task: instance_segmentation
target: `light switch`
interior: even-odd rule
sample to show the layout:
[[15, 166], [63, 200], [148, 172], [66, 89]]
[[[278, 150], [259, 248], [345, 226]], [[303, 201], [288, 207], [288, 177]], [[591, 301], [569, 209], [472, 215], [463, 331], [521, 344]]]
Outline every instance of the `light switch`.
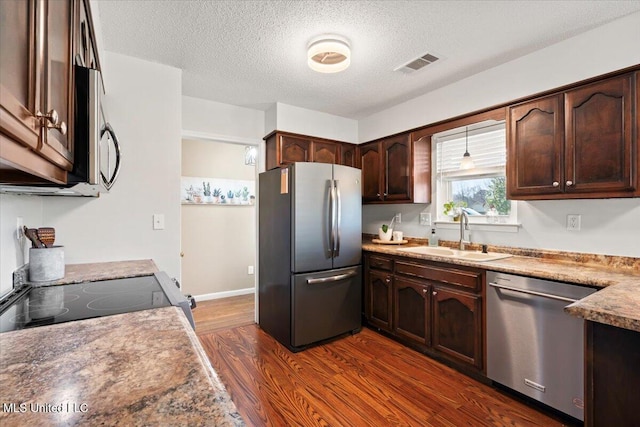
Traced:
[[165, 227], [165, 219], [164, 214], [153, 214], [153, 229], [156, 230], [163, 230]]

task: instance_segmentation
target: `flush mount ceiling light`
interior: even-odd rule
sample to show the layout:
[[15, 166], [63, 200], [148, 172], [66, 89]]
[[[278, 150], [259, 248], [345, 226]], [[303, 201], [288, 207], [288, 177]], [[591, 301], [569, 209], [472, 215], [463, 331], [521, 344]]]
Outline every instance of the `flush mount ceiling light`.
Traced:
[[465, 148], [465, 152], [461, 161], [460, 168], [462, 170], [473, 169], [475, 165], [473, 160], [471, 157], [470, 153], [468, 151], [468, 129], [466, 126], [465, 131], [465, 141], [466, 145]]
[[342, 37], [332, 35], [330, 36], [322, 36], [313, 40], [309, 43], [307, 56], [308, 58], [308, 64], [310, 68], [316, 71], [324, 73], [333, 73], [345, 70], [350, 64], [350, 48], [348, 42]]

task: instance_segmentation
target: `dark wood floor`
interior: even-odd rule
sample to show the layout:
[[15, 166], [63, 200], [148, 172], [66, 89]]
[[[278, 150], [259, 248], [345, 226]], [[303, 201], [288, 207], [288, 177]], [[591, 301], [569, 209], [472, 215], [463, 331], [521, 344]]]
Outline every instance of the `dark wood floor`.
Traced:
[[234, 304], [247, 308], [237, 300], [230, 301], [229, 310], [224, 309], [224, 301], [219, 300], [216, 306], [222, 320], [219, 325], [215, 325], [215, 316], [201, 313], [196, 318], [196, 328], [200, 328], [197, 318], [202, 318], [213, 332], [199, 331], [199, 337], [212, 364], [220, 376], [243, 418], [251, 426], [508, 426], [561, 426], [560, 422], [492, 388], [467, 377], [454, 370], [366, 328], [361, 333], [293, 354], [254, 324], [244, 324], [234, 327], [229, 320]]

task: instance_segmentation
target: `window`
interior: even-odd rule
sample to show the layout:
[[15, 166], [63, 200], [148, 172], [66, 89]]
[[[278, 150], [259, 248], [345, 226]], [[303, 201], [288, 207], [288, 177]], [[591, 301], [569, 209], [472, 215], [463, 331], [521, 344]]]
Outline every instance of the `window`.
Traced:
[[[444, 215], [444, 204], [452, 201], [466, 212], [472, 222], [490, 222], [487, 213], [494, 207], [499, 216], [493, 217], [497, 223], [516, 223], [515, 206], [506, 197], [506, 178], [505, 174], [506, 154], [506, 138], [504, 122], [485, 122], [468, 127], [468, 137], [464, 127], [434, 135], [433, 140], [436, 145], [437, 203], [439, 220], [447, 220], [451, 219]], [[460, 163], [465, 152], [467, 143], [469, 152], [474, 162], [474, 169], [460, 170]]]

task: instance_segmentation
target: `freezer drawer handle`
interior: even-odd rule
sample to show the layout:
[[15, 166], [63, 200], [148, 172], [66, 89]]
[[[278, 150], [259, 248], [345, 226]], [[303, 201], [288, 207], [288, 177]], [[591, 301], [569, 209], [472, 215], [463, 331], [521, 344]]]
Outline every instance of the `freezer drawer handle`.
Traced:
[[310, 284], [319, 284], [331, 282], [339, 281], [352, 277], [353, 277], [358, 273], [355, 271], [350, 271], [352, 272], [337, 275], [323, 278], [317, 278], [307, 279], [307, 283]]
[[496, 288], [503, 289], [516, 292], [521, 293], [537, 296], [560, 301], [572, 303], [576, 302], [577, 300], [556, 295], [544, 293], [528, 290], [517, 288], [510, 287], [490, 282], [489, 285]]

